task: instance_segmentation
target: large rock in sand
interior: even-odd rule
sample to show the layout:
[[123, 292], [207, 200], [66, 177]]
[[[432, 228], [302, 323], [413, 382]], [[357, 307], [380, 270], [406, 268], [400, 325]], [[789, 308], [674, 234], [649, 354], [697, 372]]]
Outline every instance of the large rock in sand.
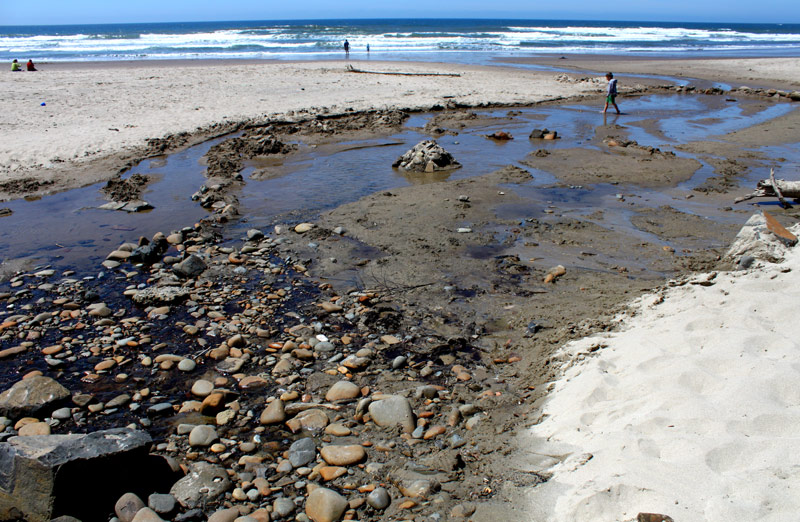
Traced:
[[449, 170], [460, 168], [461, 164], [454, 159], [452, 155], [445, 150], [433, 140], [425, 140], [416, 145], [393, 163], [392, 167], [402, 169], [406, 171], [421, 172], [431, 172]]
[[[11, 437], [8, 442], [0, 444], [0, 520], [26, 520], [30, 522], [49, 521], [54, 518], [68, 515], [81, 520], [103, 520], [114, 511], [116, 501], [123, 493], [130, 492], [143, 496], [172, 482], [175, 478], [166, 460], [159, 456], [149, 455], [151, 439], [146, 432], [124, 428], [118, 428], [86, 434], [52, 435], [20, 437]], [[87, 492], [91, 492], [92, 501], [87, 501]]]
[[[752, 265], [758, 265], [764, 262], [773, 263], [779, 263], [783, 261], [789, 248], [786, 243], [769, 230], [765, 217], [761, 213], [752, 215], [739, 231], [725, 257], [729, 261], [739, 264], [741, 268], [746, 268]], [[800, 234], [800, 225], [794, 225], [788, 230], [796, 235]]]

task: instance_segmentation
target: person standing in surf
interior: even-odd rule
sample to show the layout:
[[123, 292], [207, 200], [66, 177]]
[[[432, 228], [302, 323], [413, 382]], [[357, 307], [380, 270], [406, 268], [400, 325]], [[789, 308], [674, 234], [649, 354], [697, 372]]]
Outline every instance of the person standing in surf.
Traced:
[[344, 48], [346, 55], [346, 57], [349, 57], [349, 53], [350, 45], [348, 40], [345, 40], [344, 44]]
[[613, 76], [612, 72], [607, 72], [605, 77], [608, 82], [606, 95], [606, 100], [604, 108], [602, 112], [605, 114], [608, 110], [609, 104], [612, 104], [616, 110], [617, 114], [620, 114], [620, 110], [615, 101], [617, 94], [617, 80]]

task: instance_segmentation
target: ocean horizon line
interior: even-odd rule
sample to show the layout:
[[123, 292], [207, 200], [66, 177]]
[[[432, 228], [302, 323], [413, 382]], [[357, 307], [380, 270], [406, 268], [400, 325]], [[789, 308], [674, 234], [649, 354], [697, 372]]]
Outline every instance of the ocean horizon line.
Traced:
[[296, 22], [322, 21], [331, 22], [362, 22], [379, 21], [383, 22], [424, 20], [425, 21], [511, 21], [534, 22], [565, 22], [629, 24], [633, 23], [654, 24], [716, 25], [727, 24], [746, 26], [773, 25], [778, 26], [800, 25], [800, 21], [796, 22], [749, 22], [730, 20], [663, 20], [628, 18], [609, 19], [603, 18], [556, 18], [504, 17], [459, 17], [352, 17], [340, 18], [318, 17], [286, 18], [260, 18], [184, 20], [152, 21], [114, 21], [108, 22], [53, 24], [49, 23], [39, 24], [0, 24], [0, 30], [9, 28], [30, 27], [75, 27], [84, 26], [88, 27], [113, 25], [161, 25], [184, 24], [224, 24], [233, 23]]

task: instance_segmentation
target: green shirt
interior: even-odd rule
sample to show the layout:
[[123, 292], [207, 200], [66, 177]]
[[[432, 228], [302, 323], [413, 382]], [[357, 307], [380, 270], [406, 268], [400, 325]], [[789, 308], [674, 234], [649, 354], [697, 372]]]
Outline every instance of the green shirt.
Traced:
[[13, 62], [12, 65], [11, 70], [14, 71], [19, 71], [21, 70], [20, 65], [18, 62]]

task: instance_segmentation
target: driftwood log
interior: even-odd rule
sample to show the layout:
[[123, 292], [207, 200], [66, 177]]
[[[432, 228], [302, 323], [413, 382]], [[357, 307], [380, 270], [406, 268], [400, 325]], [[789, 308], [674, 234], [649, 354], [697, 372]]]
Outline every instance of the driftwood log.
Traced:
[[398, 72], [371, 71], [365, 70], [355, 69], [352, 65], [346, 65], [346, 71], [352, 73], [373, 74], [386, 75], [409, 76], [433, 76], [456, 77], [461, 77], [461, 74], [457, 73], [420, 73]]
[[780, 179], [776, 180], [774, 176], [774, 170], [770, 171], [770, 179], [764, 179], [757, 182], [756, 190], [750, 194], [736, 198], [734, 203], [739, 203], [751, 199], [759, 197], [777, 197], [784, 208], [792, 207], [784, 198], [800, 198], [800, 181], [788, 181]]

